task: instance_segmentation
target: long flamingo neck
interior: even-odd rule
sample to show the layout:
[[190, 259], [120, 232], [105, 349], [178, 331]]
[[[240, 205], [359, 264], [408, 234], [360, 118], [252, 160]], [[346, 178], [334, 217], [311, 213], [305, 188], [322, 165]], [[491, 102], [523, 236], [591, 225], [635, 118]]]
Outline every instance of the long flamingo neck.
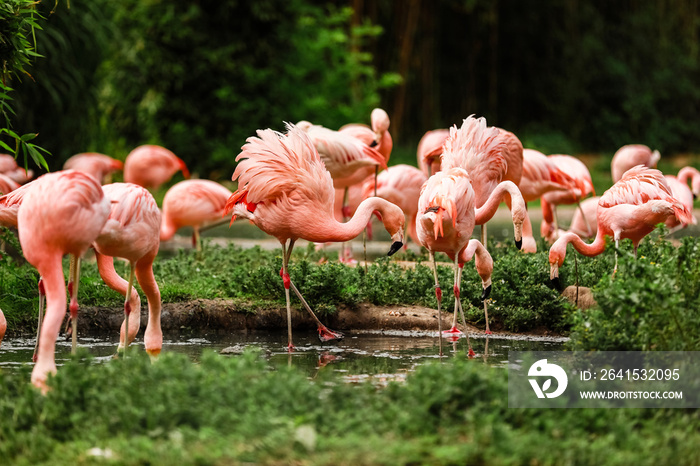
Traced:
[[391, 136], [389, 132], [385, 130], [382, 135], [378, 145], [375, 149], [384, 156], [386, 163], [389, 159], [393, 148], [393, 141]]
[[345, 242], [357, 237], [361, 231], [365, 228], [373, 212], [376, 210], [382, 215], [382, 220], [386, 219], [383, 213], [388, 206], [392, 204], [382, 198], [374, 197], [370, 197], [363, 201], [358, 207], [352, 218], [346, 223], [339, 222], [334, 219], [330, 219], [326, 229], [327, 241]]
[[547, 202], [544, 198], [541, 198], [541, 206], [542, 210], [543, 220], [551, 224], [554, 220], [553, 210], [552, 205]]
[[562, 241], [566, 244], [571, 243], [575, 250], [584, 255], [590, 257], [595, 256], [603, 252], [605, 248], [605, 236], [599, 228], [594, 241], [590, 244], [586, 243], [576, 234], [571, 232], [564, 234]]
[[[127, 281], [116, 273], [114, 266], [114, 258], [95, 252], [98, 271], [102, 279], [108, 287], [118, 292], [123, 296], [126, 296], [128, 285]], [[140, 299], [135, 287], [132, 287], [131, 294], [129, 301], [132, 309], [137, 309], [137, 314], [140, 307]]]
[[505, 181], [498, 184], [489, 196], [486, 202], [480, 207], [476, 209], [475, 224], [480, 225], [486, 223], [492, 218], [501, 202], [509, 197], [508, 201], [512, 203], [511, 211], [517, 210], [524, 214], [525, 210], [525, 206], [522, 195], [516, 185], [509, 181]]
[[696, 177], [700, 177], [700, 171], [699, 171], [693, 167], [688, 166], [682, 168], [678, 173], [677, 178], [680, 182], [687, 185], [689, 180], [693, 179]]

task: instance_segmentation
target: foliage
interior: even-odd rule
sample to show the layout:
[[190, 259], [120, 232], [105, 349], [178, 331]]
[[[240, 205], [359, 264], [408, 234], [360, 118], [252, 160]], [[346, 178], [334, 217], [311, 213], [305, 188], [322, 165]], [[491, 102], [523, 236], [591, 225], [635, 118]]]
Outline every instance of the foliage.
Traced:
[[603, 457], [607, 464], [657, 464], [693, 462], [695, 445], [700, 441], [700, 418], [696, 410], [596, 410], [508, 409], [506, 371], [457, 358], [420, 367], [403, 383], [393, 383], [381, 390], [369, 384], [345, 385], [332, 372], [312, 381], [294, 367], [272, 371], [256, 351], [230, 358], [206, 352], [196, 365], [180, 354], [164, 354], [153, 365], [143, 353], [132, 353], [131, 357], [96, 365], [90, 357], [77, 357], [63, 366], [49, 383], [54, 387], [45, 398], [28, 384], [29, 372], [0, 374], [0, 454], [9, 463], [52, 464], [88, 463], [104, 460], [127, 464], [222, 464], [247, 462], [264, 463], [345, 464], [515, 464], [598, 464]]
[[12, 99], [10, 94], [13, 90], [10, 86], [10, 80], [30, 76], [27, 70], [33, 58], [40, 56], [36, 53], [32, 38], [36, 29], [41, 29], [37, 21], [40, 17], [35, 8], [36, 2], [32, 0], [11, 0], [0, 3], [0, 110], [3, 120], [0, 124], [0, 150], [4, 150], [16, 157], [22, 155], [25, 168], [27, 168], [29, 156], [39, 166], [48, 167], [42, 153], [49, 153], [42, 148], [31, 142], [37, 135], [29, 133], [21, 135], [12, 129], [12, 120], [15, 112], [11, 103]]
[[694, 237], [684, 237], [679, 248], [660, 238], [642, 242], [637, 260], [627, 251], [622, 252], [617, 274], [603, 276], [594, 289], [598, 307], [587, 311], [577, 311], [573, 318], [573, 325], [569, 344], [572, 349], [589, 350], [636, 350], [692, 351], [700, 348], [700, 316], [690, 311], [700, 306], [699, 295], [700, 245]]

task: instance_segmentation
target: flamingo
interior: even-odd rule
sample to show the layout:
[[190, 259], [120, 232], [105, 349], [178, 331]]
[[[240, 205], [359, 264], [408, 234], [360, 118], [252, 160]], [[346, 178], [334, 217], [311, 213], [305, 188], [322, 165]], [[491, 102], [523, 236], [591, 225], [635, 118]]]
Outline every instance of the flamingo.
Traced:
[[672, 196], [682, 202], [691, 214], [691, 221], [689, 222], [681, 221], [674, 216], [671, 216], [666, 219], [665, 224], [672, 233], [680, 229], [685, 228], [690, 224], [697, 225], [697, 220], [693, 214], [692, 216], [693, 206], [693, 194], [687, 184], [680, 181], [679, 179], [672, 175], [665, 175], [665, 179], [671, 191]]
[[[575, 157], [569, 155], [557, 154], [546, 157], [554, 166], [569, 176], [573, 183], [568, 190], [556, 190], [548, 192], [542, 195], [541, 200], [543, 219], [541, 227], [541, 231], [554, 231], [558, 230], [557, 206], [564, 204], [577, 204], [580, 210], [580, 201], [590, 194], [595, 196], [595, 192], [589, 170], [583, 162]], [[551, 236], [551, 234], [542, 233], [543, 237]], [[589, 228], [585, 231], [589, 231], [592, 235], [592, 230]], [[585, 215], [580, 218], [586, 219]]]
[[[600, 196], [595, 196], [584, 199], [579, 205], [574, 214], [568, 231], [575, 233], [583, 238], [589, 238], [593, 236], [597, 228], [597, 219], [596, 214]], [[554, 219], [551, 209], [543, 210], [543, 220], [541, 226], [541, 236], [550, 242], [553, 242], [563, 235], [566, 231], [559, 228], [554, 230]]]
[[[46, 293], [47, 304], [46, 315], [41, 330], [37, 360], [31, 376], [32, 383], [44, 393], [49, 389], [46, 385], [47, 375], [56, 373], [55, 356], [55, 344], [66, 309], [66, 294], [61, 260], [65, 253], [79, 258], [98, 236], [109, 215], [110, 203], [96, 179], [82, 173], [69, 170], [45, 175], [39, 178], [26, 193], [17, 213], [19, 238], [25, 257], [40, 272]], [[72, 272], [70, 290], [71, 298], [70, 309], [72, 317], [74, 343], [77, 333], [77, 296], [79, 265]]]
[[19, 184], [5, 174], [0, 173], [0, 195], [8, 194], [10, 192], [20, 187], [20, 184]]
[[678, 180], [683, 184], [687, 185], [689, 180], [691, 183], [691, 191], [694, 199], [700, 196], [700, 172], [695, 167], [687, 166], [680, 169], [677, 176]]
[[[133, 288], [134, 274], [147, 298], [149, 313], [149, 317], [144, 339], [144, 346], [149, 355], [156, 356], [160, 353], [162, 346], [162, 333], [160, 324], [161, 300], [159, 289], [153, 274], [152, 265], [159, 248], [159, 234], [161, 222], [161, 213], [152, 195], [143, 187], [129, 183], [114, 183], [103, 186], [104, 194], [112, 201], [109, 216], [94, 242], [99, 272], [106, 284], [125, 297], [125, 319], [121, 331], [119, 349], [125, 351], [138, 332], [140, 321], [140, 303], [138, 295]], [[128, 282], [117, 275], [114, 269], [113, 257], [122, 257], [130, 263], [130, 274]], [[137, 318], [133, 320], [134, 324], [130, 326], [129, 317], [133, 309], [137, 310]]]
[[277, 238], [282, 245], [283, 259], [281, 274], [285, 290], [288, 330], [288, 349], [293, 351], [290, 300], [291, 287], [318, 324], [319, 338], [324, 341], [343, 337], [341, 333], [332, 331], [320, 322], [290, 279], [288, 271], [288, 265], [294, 243], [300, 238], [316, 243], [347, 241], [359, 234], [375, 209], [380, 213], [384, 225], [393, 240], [389, 255], [399, 250], [403, 244], [404, 215], [400, 208], [383, 199], [372, 197], [362, 202], [351, 220], [346, 223], [337, 222], [333, 215], [333, 181], [310, 137], [303, 129], [287, 123], [287, 134], [282, 134], [269, 129], [257, 131], [257, 137], [249, 137], [235, 161], [240, 161], [233, 174], [233, 180], [238, 180], [238, 189], [229, 199], [226, 206], [226, 213], [233, 212], [231, 223], [238, 216], [247, 218], [265, 232]]
[[[344, 189], [342, 208], [344, 221], [349, 217], [348, 202], [348, 187], [361, 182], [370, 174], [381, 168], [387, 169], [385, 156], [356, 136], [356, 132], [351, 130], [341, 131], [334, 131], [319, 125], [314, 125], [307, 121], [300, 121], [297, 126], [308, 134], [326, 168], [330, 173], [333, 180], [334, 189]], [[341, 261], [346, 260], [345, 245], [342, 245]]]
[[7, 326], [6, 318], [5, 317], [1, 309], [0, 310], [0, 344], [1, 344], [6, 332]]
[[190, 225], [194, 229], [192, 241], [197, 250], [202, 250], [199, 239], [200, 229], [205, 224], [213, 225], [220, 222], [224, 214], [224, 210], [227, 200], [232, 195], [231, 191], [222, 185], [210, 180], [184, 180], [174, 185], [167, 191], [163, 200], [162, 211], [162, 222], [160, 230], [160, 240], [165, 241], [171, 239], [179, 228]]
[[63, 166], [63, 170], [72, 169], [86, 173], [96, 178], [101, 183], [110, 182], [112, 172], [123, 170], [124, 165], [121, 161], [100, 153], [91, 152], [75, 154], [67, 159]]
[[[415, 167], [403, 164], [391, 166], [391, 169], [380, 173], [377, 179], [376, 195], [400, 207], [407, 219], [407, 235], [417, 244], [421, 244], [418, 239], [416, 228], [416, 221], [418, 210], [418, 202], [422, 186], [427, 179], [422, 171]], [[368, 178], [362, 186], [361, 199], [369, 198], [374, 190], [374, 180]]]
[[124, 182], [137, 184], [148, 189], [157, 188], [161, 185], [170, 180], [175, 173], [181, 170], [186, 179], [190, 177], [190, 174], [185, 163], [172, 152], [164, 147], [153, 145], [143, 145], [134, 149], [128, 154], [124, 163]]
[[[460, 130], [456, 126], [450, 127], [450, 135], [445, 142], [441, 162], [442, 171], [452, 168], [464, 168], [469, 175], [475, 193], [476, 213], [475, 221], [477, 225], [483, 225], [493, 217], [501, 201], [511, 199], [511, 214], [514, 227], [515, 244], [520, 250], [523, 245], [522, 229], [525, 222], [529, 222], [522, 194], [514, 182], [508, 180], [502, 181], [507, 169], [507, 164], [505, 155], [506, 141], [499, 128], [492, 127], [486, 132], [486, 121], [483, 117], [478, 119], [471, 116], [464, 120]], [[499, 150], [484, 150], [483, 147], [489, 147], [496, 143]], [[482, 241], [485, 241], [485, 231], [482, 230]]]
[[615, 153], [611, 162], [611, 171], [613, 184], [620, 180], [625, 172], [631, 168], [638, 165], [643, 165], [650, 168], [655, 168], [660, 158], [660, 153], [656, 150], [652, 152], [648, 146], [639, 144], [624, 145]]
[[26, 183], [33, 178], [33, 170], [27, 170], [18, 166], [15, 157], [9, 154], [0, 154], [0, 173], [5, 175], [20, 185]]
[[[633, 241], [635, 257], [640, 240], [653, 230], [657, 224], [665, 222], [668, 217], [675, 216], [680, 222], [691, 222], [691, 214], [685, 205], [672, 195], [669, 187], [660, 171], [640, 165], [627, 170], [621, 179], [605, 192], [598, 202], [597, 215], [597, 232], [594, 242], [588, 245], [576, 234], [571, 232], [563, 234], [552, 246], [549, 253], [550, 271], [550, 278], [558, 288], [558, 271], [565, 259], [567, 246], [570, 242], [578, 252], [587, 256], [594, 256], [602, 253], [605, 247], [605, 235], [612, 236], [617, 249], [621, 239], [629, 238]], [[617, 271], [617, 251], [613, 272]]]
[[417, 153], [418, 166], [428, 178], [433, 174], [441, 171], [441, 156], [443, 152], [443, 146], [450, 133], [448, 129], [435, 129], [425, 133], [418, 144]]
[[[455, 306], [452, 328], [444, 333], [462, 334], [456, 327], [458, 313], [461, 314], [466, 330], [466, 322], [461, 305], [460, 296], [461, 273], [464, 262], [469, 261], [476, 254], [475, 265], [482, 279], [484, 308], [486, 315], [486, 332], [490, 334], [486, 302], [491, 289], [491, 274], [493, 262], [488, 252], [478, 240], [470, 239], [475, 223], [475, 195], [469, 175], [464, 169], [457, 167], [441, 171], [431, 176], [422, 187], [418, 207], [419, 214], [416, 223], [419, 242], [428, 249], [434, 270], [435, 290], [438, 306], [439, 339], [442, 334], [441, 300], [442, 294], [438, 279], [435, 257], [436, 252], [445, 252], [454, 264], [454, 286]], [[483, 150], [501, 150], [492, 140], [487, 140]], [[474, 354], [468, 342], [470, 357]]]

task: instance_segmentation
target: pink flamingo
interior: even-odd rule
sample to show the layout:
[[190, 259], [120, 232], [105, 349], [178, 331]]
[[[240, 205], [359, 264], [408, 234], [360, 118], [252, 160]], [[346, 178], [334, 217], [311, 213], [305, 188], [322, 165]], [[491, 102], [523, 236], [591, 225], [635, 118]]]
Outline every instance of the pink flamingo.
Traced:
[[380, 198], [372, 197], [362, 202], [351, 220], [346, 223], [337, 222], [333, 215], [333, 182], [310, 137], [299, 127], [289, 124], [287, 134], [282, 134], [269, 129], [257, 131], [258, 137], [250, 137], [235, 160], [240, 161], [231, 177], [238, 182], [238, 189], [228, 200], [226, 212], [233, 212], [231, 223], [237, 215], [247, 218], [265, 232], [277, 238], [282, 245], [283, 259], [281, 274], [284, 283], [287, 311], [288, 335], [288, 349], [293, 350], [290, 299], [291, 287], [318, 324], [319, 336], [322, 341], [343, 337], [341, 333], [331, 331], [319, 321], [289, 277], [288, 264], [294, 244], [299, 238], [318, 243], [348, 241], [360, 233], [375, 210], [380, 213], [384, 225], [393, 240], [389, 255], [399, 250], [403, 243], [404, 216], [400, 208]]
[[425, 133], [418, 144], [417, 153], [418, 166], [423, 172], [427, 178], [433, 174], [441, 171], [441, 156], [443, 152], [443, 146], [450, 133], [448, 129], [435, 129]]
[[[568, 231], [578, 235], [583, 238], [589, 238], [593, 236], [597, 228], [597, 219], [596, 215], [600, 196], [593, 196], [582, 201], [574, 213], [570, 226]], [[554, 230], [554, 219], [551, 209], [543, 210], [543, 220], [541, 226], [541, 236], [550, 242], [553, 242], [567, 232], [559, 228]]]
[[384, 158], [385, 164], [388, 163], [393, 146], [393, 140], [388, 130], [390, 125], [390, 120], [388, 114], [382, 108], [375, 108], [371, 113], [371, 129], [363, 124], [348, 124], [341, 127], [338, 132], [352, 136], [360, 140], [365, 144], [377, 150]]
[[652, 152], [650, 148], [645, 145], [636, 144], [622, 146], [614, 155], [611, 164], [611, 171], [613, 183], [621, 179], [624, 173], [631, 168], [638, 165], [643, 165], [650, 168], [655, 168], [660, 158], [660, 154], [657, 150]]
[[[421, 191], [418, 206], [419, 215], [416, 224], [419, 242], [428, 249], [434, 271], [436, 296], [438, 304], [438, 322], [440, 339], [442, 334], [441, 302], [442, 294], [438, 279], [435, 257], [435, 252], [444, 252], [454, 262], [454, 286], [455, 304], [452, 328], [444, 333], [458, 335], [462, 333], [456, 328], [458, 312], [461, 314], [466, 330], [466, 322], [461, 305], [460, 296], [461, 273], [464, 262], [469, 261], [476, 254], [475, 265], [482, 279], [484, 308], [486, 316], [486, 332], [490, 334], [486, 303], [491, 287], [490, 277], [493, 266], [493, 262], [488, 252], [478, 240], [470, 239], [475, 223], [475, 195], [469, 175], [464, 169], [456, 167], [441, 171], [431, 176], [425, 183]], [[502, 150], [492, 140], [487, 140], [483, 150]], [[473, 355], [470, 343], [468, 352]]]
[[[110, 203], [98, 182], [90, 176], [74, 171], [65, 171], [43, 175], [27, 192], [19, 208], [17, 218], [20, 243], [26, 258], [40, 273], [46, 292], [47, 305], [46, 314], [42, 327], [36, 364], [32, 373], [32, 383], [45, 393], [48, 389], [46, 383], [47, 375], [57, 372], [54, 357], [55, 344], [66, 309], [66, 295], [62, 265], [62, 256], [67, 253], [79, 258], [97, 237], [106, 221], [110, 210]], [[72, 274], [69, 289], [71, 296], [70, 310], [72, 315], [74, 344], [77, 333], [77, 295], [79, 268], [79, 261]]]
[[[364, 142], [362, 137], [358, 138], [358, 133], [355, 126], [343, 131], [334, 131], [319, 125], [314, 125], [307, 121], [301, 121], [296, 125], [309, 135], [326, 168], [330, 173], [333, 180], [334, 189], [344, 189], [342, 208], [344, 222], [349, 217], [348, 202], [348, 190], [350, 186], [362, 182], [369, 174], [377, 172], [379, 168], [387, 168], [387, 158], [374, 148]], [[346, 248], [344, 243], [341, 248], [341, 261], [346, 259]]]
[[[510, 202], [511, 214], [514, 227], [515, 244], [520, 250], [523, 245], [523, 224], [529, 221], [523, 196], [513, 181], [502, 181], [507, 169], [507, 163], [505, 155], [506, 141], [500, 129], [493, 127], [486, 131], [486, 119], [471, 116], [464, 120], [460, 130], [455, 125], [450, 130], [450, 136], [445, 142], [441, 162], [442, 170], [459, 167], [465, 169], [469, 175], [475, 193], [476, 211], [475, 224], [484, 226], [493, 216], [502, 200]], [[489, 147], [496, 143], [499, 150], [484, 150], [483, 147]], [[482, 227], [482, 243], [486, 237], [485, 231]]]
[[[376, 195], [400, 207], [407, 219], [406, 226], [408, 235], [416, 244], [420, 244], [416, 230], [416, 221], [418, 210], [418, 202], [422, 186], [427, 179], [422, 171], [415, 167], [404, 164], [400, 164], [380, 173], [377, 179], [376, 188]], [[365, 199], [371, 197], [375, 190], [374, 180], [370, 179], [366, 180], [362, 186], [361, 198]]]
[[213, 225], [219, 223], [224, 215], [225, 205], [232, 193], [227, 188], [220, 184], [209, 180], [186, 180], [175, 184], [167, 191], [163, 200], [162, 211], [162, 222], [160, 230], [160, 240], [165, 241], [171, 239], [179, 228], [187, 226], [193, 227], [193, 234], [192, 241], [197, 250], [201, 250], [200, 239], [200, 228], [206, 224]]
[[700, 196], [700, 172], [695, 167], [687, 166], [680, 169], [677, 176], [678, 180], [682, 183], [687, 185], [690, 180], [691, 186], [691, 191], [694, 199]]
[[26, 183], [33, 178], [33, 170], [26, 170], [23, 168], [18, 166], [15, 157], [9, 154], [0, 154], [0, 173], [5, 175], [20, 185]]
[[[530, 149], [524, 149], [523, 154], [523, 172], [521, 181], [519, 185], [520, 190], [526, 203], [538, 199], [547, 193], [554, 191], [569, 191], [575, 189], [575, 182], [571, 177], [561, 170], [546, 156], [538, 151]], [[523, 239], [525, 251], [536, 252], [536, 243], [533, 234], [531, 224], [529, 223], [524, 226]]]
[[1, 344], [6, 332], [7, 326], [7, 324], [6, 319], [1, 309], [0, 312], [0, 344]]
[[100, 153], [91, 152], [75, 154], [67, 160], [63, 166], [64, 170], [72, 169], [86, 173], [96, 178], [101, 183], [110, 182], [111, 174], [114, 172], [123, 170], [124, 165], [121, 161]]
[[685, 228], [690, 224], [697, 225], [697, 220], [693, 214], [693, 194], [687, 184], [682, 182], [673, 175], [665, 175], [666, 181], [671, 191], [672, 196], [680, 201], [691, 213], [691, 221], [687, 222], [681, 221], [674, 216], [671, 216], [666, 219], [665, 224], [669, 229], [672, 234], [679, 229]]
[[[628, 170], [621, 179], [603, 194], [599, 201], [597, 211], [597, 231], [595, 239], [591, 244], [585, 243], [577, 234], [569, 232], [561, 236], [552, 246], [549, 253], [550, 271], [550, 278], [558, 288], [558, 271], [565, 259], [567, 246], [570, 242], [577, 251], [586, 256], [594, 256], [602, 253], [605, 247], [605, 235], [612, 236], [617, 249], [621, 239], [629, 238], [633, 241], [635, 257], [640, 240], [653, 230], [658, 223], [663, 223], [670, 216], [675, 216], [680, 222], [690, 222], [691, 214], [683, 204], [671, 195], [671, 191], [660, 171], [642, 166], [637, 166]], [[617, 270], [617, 253], [613, 274]]]
[[153, 145], [143, 145], [134, 149], [128, 154], [124, 163], [124, 182], [137, 184], [148, 189], [157, 188], [161, 185], [170, 180], [175, 173], [181, 170], [185, 179], [189, 178], [190, 174], [185, 163], [172, 152], [164, 147]]
[[[109, 216], [94, 243], [99, 271], [101, 276], [107, 285], [125, 297], [125, 320], [121, 329], [119, 349], [125, 351], [138, 332], [140, 321], [140, 301], [138, 295], [133, 288], [134, 275], [148, 300], [149, 318], [144, 337], [144, 346], [149, 355], [156, 356], [160, 353], [162, 346], [162, 333], [160, 324], [161, 300], [159, 289], [153, 274], [152, 265], [157, 255], [160, 243], [159, 236], [161, 221], [161, 213], [152, 195], [143, 187], [128, 183], [116, 183], [103, 186], [105, 195], [112, 200]], [[122, 257], [130, 263], [130, 274], [128, 282], [117, 275], [114, 269], [113, 257]], [[136, 310], [137, 316], [130, 327], [129, 318], [132, 310]]]
[[[557, 206], [564, 204], [578, 204], [579, 211], [581, 208], [581, 200], [590, 194], [595, 196], [595, 193], [590, 172], [584, 163], [575, 157], [567, 155], [551, 155], [546, 158], [555, 165], [554, 166], [562, 171], [572, 178], [574, 184], [569, 189], [563, 190], [556, 190], [548, 192], [542, 195], [541, 202], [543, 217], [541, 228], [542, 236], [546, 238], [551, 238], [554, 232], [559, 230], [557, 212]], [[590, 226], [586, 230], [588, 235], [592, 235], [594, 231]], [[578, 217], [585, 221], [588, 219], [584, 214]]]
[[12, 179], [6, 175], [0, 173], [0, 195], [8, 194], [8, 193], [17, 189], [21, 186]]

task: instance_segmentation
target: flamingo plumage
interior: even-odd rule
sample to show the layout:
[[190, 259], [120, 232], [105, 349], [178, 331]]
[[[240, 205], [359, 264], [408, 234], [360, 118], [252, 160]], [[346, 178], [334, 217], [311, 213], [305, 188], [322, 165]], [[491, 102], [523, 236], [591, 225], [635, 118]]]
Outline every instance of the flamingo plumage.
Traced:
[[616, 151], [611, 162], [611, 172], [613, 184], [620, 180], [626, 171], [638, 165], [642, 165], [651, 168], [655, 168], [660, 158], [660, 153], [657, 151], [652, 151], [648, 146], [640, 144], [632, 144], [623, 146]]
[[238, 216], [247, 218], [265, 232], [277, 238], [281, 242], [283, 253], [283, 263], [281, 273], [285, 290], [288, 327], [288, 348], [293, 350], [290, 299], [290, 287], [294, 291], [318, 324], [320, 337], [323, 341], [343, 337], [340, 333], [331, 331], [320, 322], [294, 285], [288, 273], [288, 264], [294, 244], [299, 238], [318, 243], [348, 241], [360, 233], [375, 210], [380, 213], [384, 225], [394, 241], [388, 254], [393, 254], [403, 246], [404, 215], [400, 208], [383, 199], [372, 197], [362, 202], [351, 220], [346, 223], [339, 223], [333, 216], [334, 189], [331, 175], [322, 161], [312, 139], [302, 128], [288, 124], [286, 134], [267, 129], [257, 131], [257, 137], [249, 137], [236, 159], [238, 163], [232, 178], [238, 181], [238, 189], [227, 201], [226, 212], [233, 212], [232, 221]]
[[418, 167], [425, 173], [426, 178], [437, 172], [441, 171], [441, 156], [443, 152], [443, 146], [450, 133], [449, 129], [434, 129], [436, 130], [427, 131], [422, 137], [418, 144], [417, 155]]
[[131, 151], [127, 156], [124, 163], [124, 180], [125, 182], [139, 185], [148, 189], [153, 189], [157, 188], [171, 179], [174, 174], [181, 170], [186, 179], [190, 177], [189, 171], [185, 163], [171, 151], [163, 147], [155, 145], [142, 145]]
[[[661, 171], [640, 165], [629, 169], [622, 178], [604, 193], [599, 200], [597, 210], [597, 232], [594, 242], [588, 245], [576, 234], [571, 232], [563, 234], [552, 246], [549, 253], [550, 271], [550, 280], [558, 282], [558, 271], [565, 259], [567, 246], [570, 242], [578, 252], [587, 256], [594, 256], [602, 253], [605, 247], [605, 236], [612, 236], [617, 248], [621, 239], [630, 238], [633, 243], [635, 256], [640, 240], [652, 231], [658, 223], [664, 223], [668, 217], [674, 216], [681, 222], [691, 222], [692, 214], [683, 203], [672, 196], [671, 191]], [[614, 271], [617, 271], [617, 254]]]
[[162, 222], [160, 230], [160, 240], [165, 241], [171, 239], [179, 228], [189, 226], [193, 228], [193, 245], [200, 249], [199, 233], [201, 227], [219, 223], [224, 215], [226, 203], [231, 195], [231, 191], [219, 183], [209, 180], [198, 180], [185, 180], [175, 184], [167, 191], [163, 199], [162, 212]]
[[123, 162], [101, 153], [88, 152], [74, 155], [67, 159], [63, 166], [64, 170], [72, 169], [77, 171], [81, 171], [94, 177], [101, 183], [109, 182], [112, 173], [123, 170], [125, 166]]
[[[62, 256], [67, 253], [79, 258], [98, 236], [109, 215], [110, 203], [98, 182], [89, 175], [73, 171], [64, 171], [44, 175], [38, 179], [26, 193], [18, 210], [17, 218], [20, 243], [26, 258], [40, 273], [46, 293], [47, 304], [46, 315], [41, 330], [36, 364], [32, 372], [31, 382], [45, 393], [47, 389], [46, 382], [48, 375], [57, 372], [54, 358], [55, 344], [66, 309], [66, 293], [62, 265]], [[78, 285], [79, 267], [75, 268], [69, 287], [71, 294], [70, 310], [73, 321], [73, 334], [75, 339], [78, 307], [76, 298]]]
[[11, 179], [16, 183], [21, 185], [26, 183], [33, 178], [33, 171], [18, 166], [15, 157], [9, 154], [0, 154], [0, 174], [3, 174]]
[[[160, 240], [161, 213], [152, 195], [143, 187], [129, 183], [114, 183], [103, 186], [105, 195], [112, 201], [108, 218], [94, 242], [99, 272], [106, 284], [125, 297], [125, 319], [121, 331], [119, 350], [125, 350], [134, 339], [140, 324], [140, 301], [138, 295], [133, 288], [134, 275], [148, 300], [149, 319], [144, 337], [144, 346], [149, 355], [156, 356], [160, 353], [162, 346], [162, 332], [160, 324], [161, 306], [160, 292], [153, 273], [152, 266], [158, 252]], [[114, 272], [113, 257], [118, 257], [128, 260], [130, 267], [130, 276], [127, 282]], [[130, 320], [130, 315], [135, 309], [136, 318]]]

